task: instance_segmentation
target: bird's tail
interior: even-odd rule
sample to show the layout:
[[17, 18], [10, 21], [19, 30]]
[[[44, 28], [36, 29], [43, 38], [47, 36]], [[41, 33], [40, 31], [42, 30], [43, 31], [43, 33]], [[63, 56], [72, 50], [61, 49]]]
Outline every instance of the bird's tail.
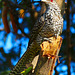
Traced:
[[35, 56], [39, 53], [40, 49], [40, 47], [36, 42], [35, 40], [32, 44], [29, 45], [31, 46], [28, 46], [27, 50], [20, 59], [16, 65], [13, 69], [13, 71], [12, 69], [9, 75], [20, 75], [20, 74], [23, 70], [27, 68], [26, 65], [31, 63]]

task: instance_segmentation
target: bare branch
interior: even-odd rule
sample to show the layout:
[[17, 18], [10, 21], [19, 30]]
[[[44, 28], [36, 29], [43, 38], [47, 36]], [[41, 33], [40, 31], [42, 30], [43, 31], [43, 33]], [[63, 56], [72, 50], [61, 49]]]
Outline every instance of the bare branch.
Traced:
[[[36, 67], [34, 75], [52, 75], [55, 66], [55, 63], [59, 56], [58, 56], [58, 54], [60, 50], [60, 48], [62, 43], [62, 38], [60, 37], [57, 38], [57, 40], [55, 40], [51, 37], [50, 39], [52, 40], [52, 43], [46, 42], [45, 41], [41, 44], [41, 46], [44, 46], [42, 47], [43, 53], [41, 52], [39, 56], [39, 60], [38, 60], [38, 63]], [[51, 38], [52, 38], [52, 39]], [[48, 59], [49, 58], [49, 59]]]

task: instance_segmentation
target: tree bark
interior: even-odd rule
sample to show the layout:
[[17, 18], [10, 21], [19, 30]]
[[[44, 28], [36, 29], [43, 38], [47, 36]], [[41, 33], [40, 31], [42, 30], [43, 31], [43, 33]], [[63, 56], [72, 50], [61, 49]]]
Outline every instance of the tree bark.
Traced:
[[70, 17], [69, 19], [70, 11], [69, 13], [70, 7], [70, 0], [67, 0], [67, 11], [66, 9], [67, 16], [66, 14], [67, 18], [67, 30], [66, 35], [66, 39], [67, 47], [66, 45], [67, 49], [66, 51], [67, 57], [67, 61], [68, 71], [68, 75], [71, 75], [70, 70], [70, 64], [71, 60], [70, 49], [71, 40], [70, 37]]
[[[54, 41], [52, 43], [48, 44], [48, 42], [46, 43], [46, 42], [41, 43], [43, 44], [43, 46], [42, 49], [44, 50], [43, 52], [40, 52], [39, 59], [36, 68], [35, 68], [35, 71], [34, 74], [31, 74], [31, 75], [52, 75], [53, 74], [53, 71], [55, 66], [55, 63], [57, 59], [59, 57], [58, 54], [60, 50], [61, 44], [62, 44], [62, 38], [59, 36], [57, 39], [57, 40], [52, 39]], [[50, 58], [48, 59], [49, 54], [50, 55]], [[45, 48], [47, 48], [45, 49]], [[51, 39], [51, 38], [50, 38]], [[45, 46], [46, 46], [46, 47]], [[49, 47], [50, 46], [50, 47]], [[44, 47], [45, 47], [45, 48]], [[44, 48], [44, 49], [43, 48]]]

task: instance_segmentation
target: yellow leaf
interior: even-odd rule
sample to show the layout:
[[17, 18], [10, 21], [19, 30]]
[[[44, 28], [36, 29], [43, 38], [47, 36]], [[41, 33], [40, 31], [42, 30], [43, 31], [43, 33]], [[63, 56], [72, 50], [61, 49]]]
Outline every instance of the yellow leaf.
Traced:
[[20, 9], [19, 14], [20, 14], [20, 18], [24, 18], [24, 9]]

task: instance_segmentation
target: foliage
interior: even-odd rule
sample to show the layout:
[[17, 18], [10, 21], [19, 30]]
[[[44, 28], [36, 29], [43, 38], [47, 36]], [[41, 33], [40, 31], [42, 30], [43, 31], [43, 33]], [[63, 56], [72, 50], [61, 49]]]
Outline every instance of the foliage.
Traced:
[[32, 69], [34, 67], [29, 67], [20, 73], [24, 74], [22, 75], [27, 75]]

